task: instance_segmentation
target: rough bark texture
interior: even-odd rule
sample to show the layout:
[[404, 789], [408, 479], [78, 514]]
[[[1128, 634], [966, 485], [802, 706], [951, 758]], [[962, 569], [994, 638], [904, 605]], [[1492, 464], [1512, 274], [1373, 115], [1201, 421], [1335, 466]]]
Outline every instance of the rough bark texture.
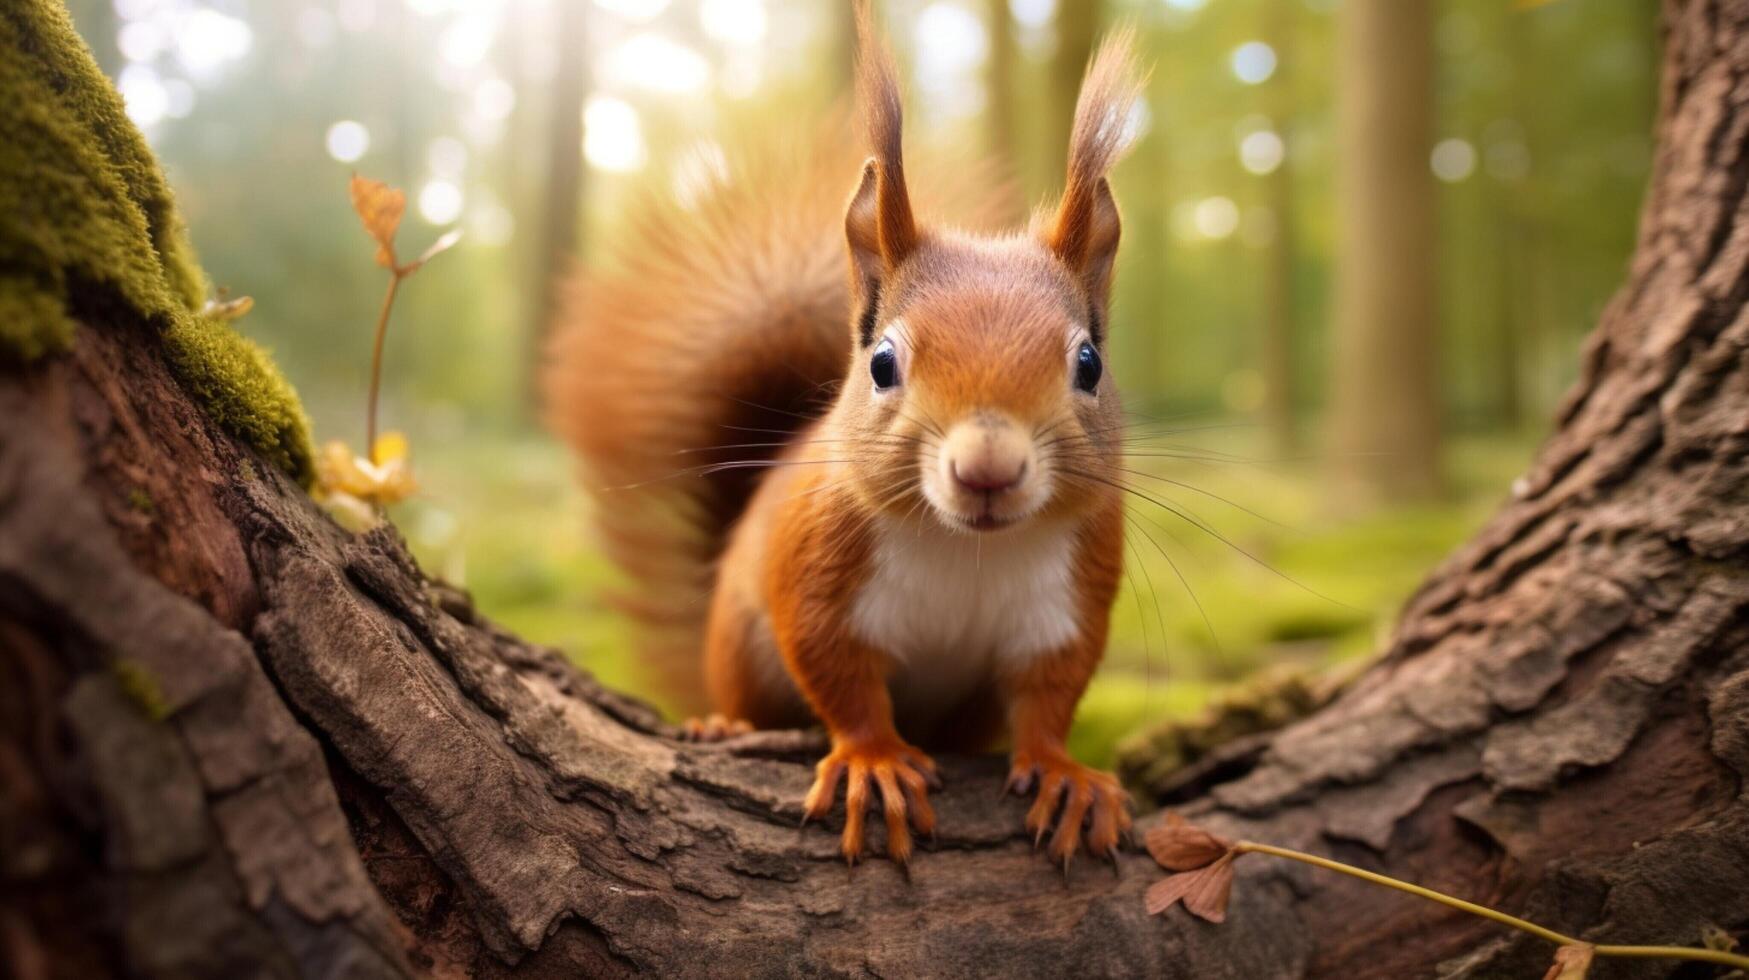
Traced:
[[[1155, 975], [1193, 977], [1536, 977], [1551, 958], [1547, 945], [1406, 897], [1259, 857], [1245, 858], [1226, 924], [1143, 916], [1141, 894], [1158, 873], [1140, 853], [1059, 876], [1020, 835], [1021, 804], [1001, 797], [997, 759], [946, 759], [938, 841], [917, 855], [911, 882], [884, 860], [847, 872], [831, 832], [795, 827], [817, 740], [778, 732], [715, 748], [683, 745], [649, 712], [479, 618], [464, 597], [422, 577], [391, 530], [353, 538], [316, 513], [300, 490], [205, 417], [167, 369], [157, 331], [97, 289], [78, 289], [80, 326], [71, 352], [0, 371], [0, 951], [11, 976], [464, 975]], [[1512, 910], [1593, 941], [1695, 943], [1709, 924], [1744, 937], [1749, 918], [1749, 220], [1749, 1], [1672, 2], [1659, 157], [1630, 279], [1595, 335], [1557, 431], [1495, 519], [1418, 592], [1378, 665], [1322, 712], [1275, 735], [1247, 740], [1152, 788], [1157, 796], [1220, 831], [1329, 853]], [[1593, 977], [1706, 976], [1659, 962], [1601, 962]]]

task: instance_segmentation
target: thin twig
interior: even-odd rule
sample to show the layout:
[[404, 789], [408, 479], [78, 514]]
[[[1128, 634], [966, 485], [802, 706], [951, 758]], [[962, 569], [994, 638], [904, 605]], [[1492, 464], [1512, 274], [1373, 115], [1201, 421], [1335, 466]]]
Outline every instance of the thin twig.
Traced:
[[381, 368], [387, 324], [399, 284], [404, 274], [402, 269], [391, 269], [391, 277], [381, 308], [375, 331], [367, 413], [367, 439], [363, 454], [375, 465], [376, 461], [374, 449], [377, 435], [377, 409], [379, 396]]
[[1517, 929], [1561, 946], [1590, 946], [1596, 955], [1635, 958], [1666, 958], [1710, 962], [1749, 970], [1749, 957], [1712, 949], [1671, 946], [1594, 945], [1531, 922], [1424, 887], [1315, 855], [1276, 846], [1248, 841], [1239, 841], [1231, 848], [1235, 853], [1257, 852], [1309, 864], [1398, 890]]

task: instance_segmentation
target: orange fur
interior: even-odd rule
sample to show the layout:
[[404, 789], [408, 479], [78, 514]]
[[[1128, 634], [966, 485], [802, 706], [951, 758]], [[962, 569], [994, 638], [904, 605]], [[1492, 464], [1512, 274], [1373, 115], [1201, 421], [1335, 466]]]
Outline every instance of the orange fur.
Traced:
[[[877, 797], [883, 802], [889, 855], [904, 861], [912, 850], [908, 827], [933, 828], [927, 790], [935, 775], [925, 748], [986, 746], [1006, 724], [1014, 747], [1012, 781], [1040, 787], [1027, 824], [1040, 836], [1053, 825], [1052, 856], [1110, 852], [1128, 820], [1115, 780], [1073, 761], [1064, 745], [1074, 710], [1101, 657], [1124, 553], [1118, 476], [1122, 409], [1108, 374], [1090, 388], [1078, 379], [1083, 348], [1102, 349], [1119, 220], [1106, 176], [1125, 146], [1121, 123], [1138, 91], [1126, 32], [1106, 42], [1090, 68], [1076, 116], [1066, 190], [1053, 218], [1038, 217], [1030, 234], [987, 237], [917, 220], [903, 156], [897, 69], [875, 35], [867, 2], [859, 2], [858, 90], [870, 155], [846, 205], [841, 194], [859, 168], [839, 142], [815, 140], [799, 166], [740, 169], [693, 209], [647, 208], [611, 272], [590, 271], [577, 287], [547, 378], [552, 417], [598, 484], [648, 484], [637, 490], [600, 490], [596, 510], [606, 548], [637, 586], [642, 620], [667, 649], [705, 650], [703, 677], [715, 715], [695, 730], [713, 733], [821, 721], [833, 740], [804, 805], [810, 818], [825, 814], [844, 785], [843, 853], [854, 862], [863, 849], [863, 809]], [[995, 214], [998, 198], [927, 181], [923, 201], [937, 193]], [[689, 471], [687, 466], [757, 458], [760, 471]], [[969, 481], [972, 472], [1009, 474], [997, 483]], [[848, 248], [849, 276], [831, 268]]]

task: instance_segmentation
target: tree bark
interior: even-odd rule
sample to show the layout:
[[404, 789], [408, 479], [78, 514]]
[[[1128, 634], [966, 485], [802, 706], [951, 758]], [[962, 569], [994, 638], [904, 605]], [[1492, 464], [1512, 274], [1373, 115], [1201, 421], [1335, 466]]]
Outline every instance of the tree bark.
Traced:
[[[168, 371], [158, 332], [101, 289], [75, 283], [77, 335], [71, 352], [0, 369], [0, 941], [6, 969], [15, 977], [312, 975], [397, 976], [1153, 975], [1183, 977], [1534, 977], [1552, 958], [1548, 945], [1433, 905], [1259, 856], [1244, 859], [1225, 925], [1143, 914], [1142, 893], [1160, 871], [1133, 849], [1112, 870], [1085, 859], [1063, 876], [1032, 850], [995, 758], [945, 758], [939, 840], [922, 848], [909, 881], [883, 860], [847, 872], [828, 827], [796, 828], [818, 736], [771, 732], [712, 747], [684, 744], [646, 708], [602, 688], [557, 655], [496, 630], [458, 593], [422, 576], [391, 528], [352, 537], [208, 417]], [[1556, 431], [1494, 519], [1419, 590], [1378, 662], [1332, 705], [1281, 732], [1233, 745], [1148, 791], [1218, 832], [1320, 851], [1518, 913], [1594, 942], [1696, 943], [1707, 926], [1749, 933], [1749, 241], [1749, 0], [1671, 0], [1656, 167], [1628, 280], [1593, 337]], [[1668, 961], [1601, 961], [1594, 978], [1679, 976]]]
[[1336, 471], [1347, 499], [1394, 501], [1431, 496], [1439, 489], [1440, 417], [1437, 314], [1434, 285], [1436, 237], [1429, 158], [1432, 111], [1432, 0], [1348, 0], [1337, 10], [1337, 259], [1334, 306], [1332, 441], [1338, 455]]

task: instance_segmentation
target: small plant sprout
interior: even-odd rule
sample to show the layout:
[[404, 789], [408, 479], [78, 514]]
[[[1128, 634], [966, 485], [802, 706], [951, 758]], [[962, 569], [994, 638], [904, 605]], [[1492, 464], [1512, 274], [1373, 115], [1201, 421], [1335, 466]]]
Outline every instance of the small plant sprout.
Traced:
[[248, 313], [253, 307], [253, 299], [248, 296], [231, 298], [227, 287], [219, 287], [215, 298], [207, 300], [201, 311], [203, 315], [228, 322], [239, 319]]
[[410, 468], [408, 441], [400, 432], [378, 433], [378, 409], [383, 353], [388, 321], [401, 282], [459, 241], [462, 233], [456, 228], [444, 233], [417, 258], [402, 264], [393, 243], [407, 202], [403, 190], [354, 174], [349, 185], [352, 204], [364, 227], [378, 245], [374, 260], [391, 274], [375, 327], [366, 421], [367, 456], [359, 456], [339, 439], [325, 444], [318, 458], [317, 495], [343, 523], [357, 528], [374, 523], [383, 507], [408, 497], [418, 489]]
[[1612, 945], [1592, 944], [1528, 921], [1424, 887], [1308, 853], [1250, 841], [1230, 841], [1186, 822], [1178, 813], [1168, 813], [1165, 822], [1144, 835], [1148, 852], [1169, 874], [1149, 888], [1144, 899], [1149, 914], [1162, 914], [1181, 901], [1189, 913], [1214, 924], [1224, 921], [1234, 880], [1234, 863], [1246, 854], [1258, 853], [1303, 863], [1411, 894], [1534, 935], [1559, 947], [1544, 980], [1584, 980], [1595, 958], [1658, 958], [1708, 962], [1749, 970], [1749, 958], [1730, 951], [1729, 937], [1708, 936], [1707, 947]]

